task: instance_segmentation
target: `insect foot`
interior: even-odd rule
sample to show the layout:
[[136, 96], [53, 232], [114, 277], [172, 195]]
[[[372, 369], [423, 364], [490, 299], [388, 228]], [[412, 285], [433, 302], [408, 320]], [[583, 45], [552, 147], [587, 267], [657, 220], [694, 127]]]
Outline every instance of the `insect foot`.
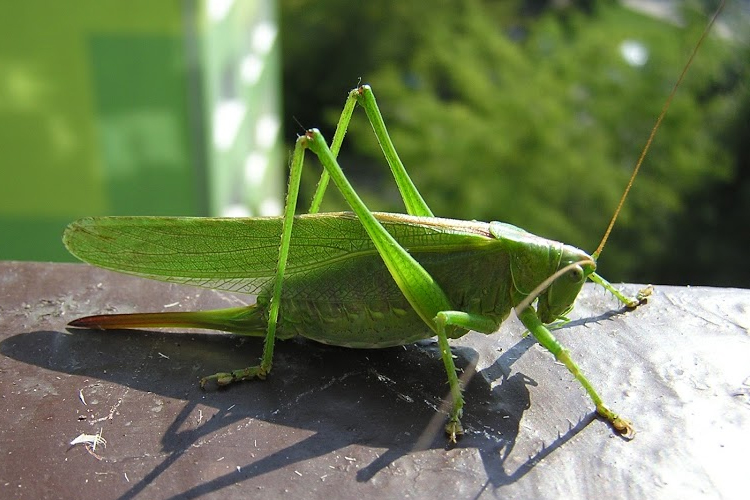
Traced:
[[265, 380], [268, 372], [260, 366], [253, 366], [242, 369], [234, 370], [230, 372], [220, 372], [209, 376], [203, 377], [200, 381], [200, 386], [203, 390], [210, 380], [215, 380], [217, 386], [225, 386], [235, 382], [250, 380], [254, 379]]
[[647, 285], [647, 286], [638, 291], [634, 298], [628, 298], [627, 302], [625, 302], [625, 307], [630, 310], [636, 309], [638, 307], [647, 303], [649, 298], [653, 292], [654, 288], [652, 285]]
[[452, 418], [446, 425], [445, 429], [450, 444], [456, 444], [458, 438], [464, 434], [463, 428], [460, 422], [457, 418]]
[[639, 305], [646, 303], [653, 292], [654, 288], [653, 286], [649, 284], [638, 292], [635, 298], [637, 302], [633, 307], [637, 307]]
[[603, 404], [599, 404], [597, 407], [597, 413], [608, 420], [614, 429], [626, 440], [632, 440], [635, 436], [636, 432], [630, 421], [619, 416]]

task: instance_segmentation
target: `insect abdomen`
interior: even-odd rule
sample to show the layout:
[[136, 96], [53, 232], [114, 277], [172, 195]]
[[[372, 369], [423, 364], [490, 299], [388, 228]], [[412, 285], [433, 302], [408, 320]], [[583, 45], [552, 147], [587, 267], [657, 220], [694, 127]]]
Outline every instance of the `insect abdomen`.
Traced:
[[[435, 335], [413, 309], [393, 280], [379, 256], [360, 256], [321, 270], [314, 270], [307, 274], [299, 274], [284, 282], [279, 329], [283, 336], [297, 335], [331, 345], [360, 348], [375, 348], [408, 344]], [[418, 252], [413, 254], [443, 289], [456, 310], [482, 314], [494, 318], [498, 325], [507, 317], [510, 309], [510, 280], [507, 254], [497, 248], [485, 247], [480, 249], [455, 252]], [[258, 300], [260, 308], [267, 307], [267, 298], [261, 296]], [[466, 331], [462, 331], [453, 336], [462, 336]]]

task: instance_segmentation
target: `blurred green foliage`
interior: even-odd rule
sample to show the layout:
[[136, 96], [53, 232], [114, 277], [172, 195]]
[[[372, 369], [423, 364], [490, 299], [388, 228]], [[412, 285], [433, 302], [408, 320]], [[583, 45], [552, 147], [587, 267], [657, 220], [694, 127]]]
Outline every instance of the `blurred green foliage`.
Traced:
[[[681, 26], [636, 13], [610, 1], [571, 2], [564, 8], [551, 8], [552, 2], [432, 1], [403, 2], [395, 0], [361, 3], [338, 0], [282, 0], [286, 116], [293, 116], [305, 127], [318, 126], [330, 140], [347, 91], [361, 80], [372, 85], [395, 145], [412, 178], [435, 213], [447, 217], [511, 222], [534, 233], [594, 251], [605, 229], [652, 126], [707, 21], [698, 11], [684, 8]], [[748, 51], [736, 41], [712, 37], [704, 44], [669, 111], [599, 263], [604, 276], [616, 281], [747, 286], [750, 282], [750, 265], [744, 255], [744, 242], [750, 220], [750, 185], [747, 141], [750, 106]], [[372, 209], [404, 211], [363, 112], [352, 121], [341, 162]], [[625, 60], [625, 46], [646, 57], [641, 65]], [[339, 197], [329, 195], [324, 209], [345, 209]], [[301, 129], [290, 128], [289, 138]], [[315, 182], [308, 173], [307, 186]]]

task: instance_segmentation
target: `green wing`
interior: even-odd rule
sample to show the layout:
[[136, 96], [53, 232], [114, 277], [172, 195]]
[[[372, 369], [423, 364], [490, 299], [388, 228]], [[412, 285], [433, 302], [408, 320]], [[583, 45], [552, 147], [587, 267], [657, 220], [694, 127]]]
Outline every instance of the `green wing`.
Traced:
[[[73, 255], [86, 262], [104, 268], [157, 280], [251, 294], [255, 294], [270, 285], [275, 276], [282, 225], [282, 217], [241, 218], [142, 217], [92, 217], [78, 220], [67, 227], [63, 237], [64, 244]], [[333, 266], [349, 259], [376, 254], [376, 250], [356, 217], [350, 213], [325, 213], [296, 216], [294, 224], [290, 252], [286, 273], [287, 277], [300, 276]], [[433, 218], [423, 218], [394, 214], [375, 214], [401, 244], [413, 251], [439, 252], [473, 248], [491, 240], [484, 224]]]

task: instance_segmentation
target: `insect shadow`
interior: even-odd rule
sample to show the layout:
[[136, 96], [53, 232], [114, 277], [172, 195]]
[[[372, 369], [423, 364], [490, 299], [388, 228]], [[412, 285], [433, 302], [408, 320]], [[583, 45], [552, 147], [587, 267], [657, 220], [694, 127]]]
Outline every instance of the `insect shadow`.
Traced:
[[[241, 363], [261, 350], [261, 341], [213, 334], [180, 334], [144, 331], [103, 332], [72, 329], [67, 334], [57, 331], [39, 331], [17, 334], [0, 343], [0, 353], [22, 362], [59, 372], [88, 377], [136, 389], [128, 397], [143, 398], [143, 405], [152, 405], [154, 395], [187, 401], [166, 430], [154, 425], [154, 442], [159, 438], [166, 457], [122, 498], [133, 497], [172, 466], [191, 446], [250, 419], [267, 422], [255, 435], [270, 443], [293, 428], [312, 435], [251, 462], [226, 475], [195, 486], [180, 495], [197, 496], [354, 445], [386, 450], [357, 472], [357, 481], [368, 481], [397, 460], [411, 453], [446, 447], [443, 431], [444, 413], [435, 411], [446, 394], [443, 365], [436, 344], [429, 342], [391, 349], [357, 350], [330, 347], [303, 340], [279, 342], [272, 375], [264, 382], [239, 384], [222, 390], [200, 391], [197, 382], [201, 375]], [[511, 472], [505, 472], [505, 461], [515, 447], [522, 416], [530, 406], [529, 387], [538, 383], [521, 372], [512, 373], [511, 367], [536, 341], [527, 336], [499, 354], [485, 369], [474, 371], [479, 354], [474, 348], [454, 346], [457, 367], [466, 374], [466, 396], [471, 405], [464, 419], [467, 433], [459, 444], [461, 448], [477, 448], [482, 460], [480, 471], [495, 488], [517, 480], [533, 468], [534, 464], [572, 437], [591, 419], [580, 423]], [[193, 424], [199, 407], [212, 407], [217, 411], [199, 425]], [[248, 460], [240, 447], [234, 462]], [[487, 350], [498, 352], [487, 336]]]

